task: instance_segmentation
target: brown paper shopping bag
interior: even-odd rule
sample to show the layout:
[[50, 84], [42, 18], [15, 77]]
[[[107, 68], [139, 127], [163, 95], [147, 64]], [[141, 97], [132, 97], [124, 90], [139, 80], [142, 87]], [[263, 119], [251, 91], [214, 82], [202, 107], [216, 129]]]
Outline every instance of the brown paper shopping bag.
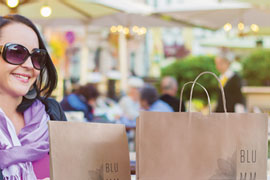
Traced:
[[[224, 105], [225, 113], [211, 113], [206, 115], [196, 112], [182, 112], [178, 113], [160, 112], [141, 112], [137, 124], [136, 131], [137, 153], [136, 168], [137, 180], [267, 180], [267, 114], [243, 113], [227, 113]], [[194, 84], [200, 76], [204, 74], [215, 74], [208, 72], [204, 72], [194, 80]], [[192, 98], [193, 83], [190, 99]]]
[[130, 166], [128, 144], [124, 125], [116, 124], [87, 123], [75, 122], [63, 122], [49, 121], [50, 144], [51, 178], [53, 180], [130, 180]]

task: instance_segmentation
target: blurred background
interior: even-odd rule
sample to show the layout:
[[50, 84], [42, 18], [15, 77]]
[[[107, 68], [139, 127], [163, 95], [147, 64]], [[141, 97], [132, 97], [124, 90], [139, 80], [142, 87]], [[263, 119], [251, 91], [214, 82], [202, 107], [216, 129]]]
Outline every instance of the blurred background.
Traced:
[[[60, 101], [63, 97], [71, 92], [78, 85], [88, 83], [96, 83], [101, 94], [108, 95], [117, 101], [127, 90], [127, 79], [131, 76], [137, 76], [149, 82], [158, 86], [161, 77], [168, 75], [175, 77], [180, 87], [186, 82], [194, 79], [199, 72], [208, 71], [218, 73], [214, 65], [214, 59], [219, 47], [227, 47], [235, 53], [236, 59], [232, 68], [242, 76], [244, 85], [242, 90], [247, 98], [247, 107], [250, 112], [256, 107], [263, 111], [269, 111], [269, 97], [270, 75], [270, 58], [268, 49], [270, 48], [270, 9], [270, 1], [262, 0], [160, 0], [79, 0], [0, 0], [0, 15], [11, 13], [21, 14], [33, 20], [43, 33], [50, 53], [58, 70], [59, 78], [59, 84], [57, 89], [54, 93], [55, 98]], [[206, 79], [209, 83], [203, 85], [209, 90], [214, 103], [216, 97], [216, 92], [212, 92], [216, 85], [214, 79]], [[200, 109], [207, 105], [206, 101], [197, 100], [203, 98], [203, 91], [198, 89], [196, 103], [196, 108]], [[264, 96], [255, 103], [253, 96]], [[259, 86], [259, 89], [247, 87], [246, 86]], [[188, 93], [184, 93], [184, 99], [188, 97]]]

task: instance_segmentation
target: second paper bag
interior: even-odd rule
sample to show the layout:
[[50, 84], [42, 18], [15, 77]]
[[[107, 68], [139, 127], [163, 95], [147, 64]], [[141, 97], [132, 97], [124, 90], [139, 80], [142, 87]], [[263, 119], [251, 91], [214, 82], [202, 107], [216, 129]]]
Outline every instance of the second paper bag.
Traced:
[[181, 112], [177, 113], [161, 112], [150, 112], [142, 111], [137, 122], [136, 137], [137, 162], [136, 165], [137, 180], [267, 180], [267, 114], [241, 113], [211, 113], [206, 115], [196, 112]]

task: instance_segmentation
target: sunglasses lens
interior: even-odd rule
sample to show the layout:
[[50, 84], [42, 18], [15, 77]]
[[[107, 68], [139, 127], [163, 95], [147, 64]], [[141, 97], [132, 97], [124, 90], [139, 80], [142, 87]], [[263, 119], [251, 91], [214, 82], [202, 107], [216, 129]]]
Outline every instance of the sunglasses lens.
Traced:
[[5, 58], [9, 63], [18, 65], [23, 63], [25, 59], [28, 55], [28, 51], [22, 46], [14, 44], [12, 44], [8, 46], [6, 50], [5, 57]]
[[39, 49], [35, 49], [32, 53], [31, 57], [33, 65], [36, 69], [41, 70], [43, 68], [44, 68], [46, 61], [46, 51], [44, 50]]

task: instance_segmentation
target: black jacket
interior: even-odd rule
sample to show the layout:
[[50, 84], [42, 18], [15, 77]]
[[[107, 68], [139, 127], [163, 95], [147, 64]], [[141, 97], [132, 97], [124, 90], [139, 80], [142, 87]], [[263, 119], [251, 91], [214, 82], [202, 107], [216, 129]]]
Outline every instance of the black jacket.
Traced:
[[[242, 88], [241, 79], [238, 74], [234, 74], [227, 82], [224, 87], [225, 96], [226, 100], [226, 105], [228, 113], [229, 112], [235, 112], [234, 108], [237, 103], [245, 105], [245, 100], [241, 92], [241, 86]], [[221, 93], [219, 89], [218, 101], [217, 104], [216, 112], [224, 112], [223, 103]]]
[[[170, 106], [173, 108], [174, 112], [179, 112], [179, 106], [180, 100], [174, 97], [167, 94], [165, 94], [161, 96], [160, 99], [165, 102]], [[181, 112], [185, 112], [185, 108], [184, 101], [182, 101]]]
[[[62, 108], [59, 103], [55, 100], [51, 98], [46, 98], [48, 99], [42, 98], [40, 98], [40, 99], [45, 106], [46, 108], [46, 110], [49, 115], [51, 120], [62, 121], [67, 121], [66, 117]], [[20, 107], [19, 111], [23, 111], [30, 107], [34, 101], [30, 100], [24, 99]], [[0, 180], [3, 180], [2, 171], [0, 168]]]
[[42, 99], [43, 104], [45, 104], [46, 110], [47, 112], [50, 116], [50, 120], [63, 121], [67, 121], [66, 117], [62, 108], [58, 102], [52, 98]]

